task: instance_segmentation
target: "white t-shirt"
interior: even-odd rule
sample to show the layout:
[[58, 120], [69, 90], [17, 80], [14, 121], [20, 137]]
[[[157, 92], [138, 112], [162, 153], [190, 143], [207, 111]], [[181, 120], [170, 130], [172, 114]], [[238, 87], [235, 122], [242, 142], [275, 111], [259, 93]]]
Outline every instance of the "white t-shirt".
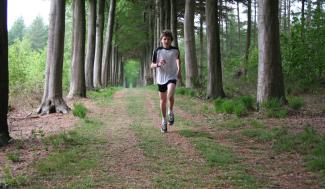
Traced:
[[166, 64], [156, 69], [157, 71], [156, 78], [157, 84], [161, 85], [165, 84], [170, 80], [177, 80], [178, 78], [178, 69], [176, 60], [179, 59], [179, 49], [176, 47], [171, 46], [170, 48], [158, 47], [154, 52], [152, 57], [152, 61], [153, 63], [157, 63], [162, 59], [166, 61]]

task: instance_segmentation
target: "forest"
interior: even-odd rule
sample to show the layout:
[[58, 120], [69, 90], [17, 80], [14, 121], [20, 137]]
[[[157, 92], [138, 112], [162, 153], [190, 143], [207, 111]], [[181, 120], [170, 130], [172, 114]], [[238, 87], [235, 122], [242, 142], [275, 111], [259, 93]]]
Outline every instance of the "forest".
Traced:
[[[8, 0], [1, 0], [0, 8], [0, 188], [315, 188], [325, 188], [325, 17], [323, 0], [118, 0], [50, 0], [49, 22], [39, 15], [27, 26], [21, 16], [8, 29]], [[173, 34], [172, 45], [179, 49], [183, 77], [177, 81], [175, 100], [176, 125], [167, 127], [171, 130], [165, 136], [159, 132], [160, 112], [155, 69], [150, 68], [154, 50], [161, 45], [160, 33], [169, 29]]]

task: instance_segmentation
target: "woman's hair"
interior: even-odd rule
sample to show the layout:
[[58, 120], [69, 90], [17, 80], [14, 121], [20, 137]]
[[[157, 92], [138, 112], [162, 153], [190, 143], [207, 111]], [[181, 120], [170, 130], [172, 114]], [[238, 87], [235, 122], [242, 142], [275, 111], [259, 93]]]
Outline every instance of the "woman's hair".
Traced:
[[160, 40], [164, 37], [170, 37], [171, 41], [173, 41], [173, 37], [172, 32], [168, 30], [164, 30], [164, 32], [163, 30], [160, 36]]

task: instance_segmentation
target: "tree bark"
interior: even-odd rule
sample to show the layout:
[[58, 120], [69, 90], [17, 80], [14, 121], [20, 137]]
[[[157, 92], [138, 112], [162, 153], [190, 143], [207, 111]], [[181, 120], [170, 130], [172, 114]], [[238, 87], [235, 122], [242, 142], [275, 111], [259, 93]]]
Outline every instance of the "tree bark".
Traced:
[[259, 58], [258, 69], [258, 75], [257, 98], [257, 102], [260, 103], [272, 99], [278, 99], [284, 102], [286, 101], [285, 97], [283, 76], [281, 63], [280, 42], [279, 30], [278, 11], [278, 0], [259, 0], [258, 23], [259, 28], [258, 37]]
[[198, 71], [200, 77], [202, 75], [203, 63], [203, 34], [204, 36], [203, 31], [203, 23], [204, 9], [204, 5], [203, 0], [201, 0], [199, 1], [200, 5], [200, 16], [199, 23], [200, 21], [199, 34], [200, 46], [199, 55], [200, 59], [199, 57]]
[[171, 0], [171, 32], [172, 30], [174, 41], [173, 39], [172, 45], [176, 47], [178, 47], [178, 42], [177, 25], [177, 12], [176, 14], [177, 9], [176, 4], [176, 0]]
[[73, 49], [71, 68], [71, 73], [70, 90], [68, 96], [68, 98], [79, 97], [86, 97], [85, 73], [85, 2], [82, 0], [74, 0], [73, 7], [73, 42], [72, 51]]
[[59, 112], [60, 113], [67, 113], [70, 109], [66, 104], [62, 96], [62, 78], [63, 62], [64, 48], [65, 14], [65, 0], [51, 0], [51, 6], [49, 24], [48, 44], [47, 57], [47, 62], [45, 75], [45, 79], [44, 92], [42, 102], [37, 112], [42, 115], [47, 114]]
[[165, 1], [167, 0], [160, 0], [159, 5], [160, 22], [160, 30], [159, 34], [160, 33], [164, 30], [166, 29], [165, 26], [165, 13], [164, 4], [166, 3]]
[[[287, 20], [288, 19], [287, 23], [288, 25], [288, 34], [290, 34], [291, 30], [291, 0], [288, 0], [288, 14], [287, 12], [288, 16]], [[291, 36], [289, 35], [288, 35], [289, 37]]]
[[196, 84], [195, 80], [197, 79], [198, 74], [197, 63], [196, 50], [195, 45], [194, 24], [194, 5], [192, 1], [193, 0], [186, 0], [185, 5], [184, 26], [184, 33], [185, 51], [185, 55], [186, 85], [187, 88], [193, 88], [197, 87]]
[[301, 0], [301, 38], [304, 39], [305, 22], [305, 0]]
[[240, 15], [239, 3], [237, 0], [237, 13], [238, 27], [238, 33], [239, 47], [239, 54], [241, 55], [242, 50], [241, 35], [241, 30]]
[[0, 72], [0, 147], [8, 143], [10, 139], [8, 124], [7, 120], [8, 106], [9, 90], [9, 86], [8, 53], [8, 41], [7, 20], [7, 0], [2, 0], [4, 1], [0, 1], [0, 63], [1, 67]]
[[85, 62], [86, 66], [85, 68], [85, 72], [86, 88], [88, 89], [92, 89], [94, 88], [93, 81], [94, 63], [95, 51], [96, 31], [96, 0], [89, 0], [89, 8], [88, 23], [88, 27], [87, 46], [86, 60]]
[[171, 27], [171, 0], [164, 0], [165, 2], [164, 1], [164, 6], [165, 22], [165, 29], [171, 30], [170, 25]]
[[248, 7], [247, 14], [247, 28], [246, 41], [246, 45], [245, 60], [246, 64], [248, 63], [249, 53], [250, 48], [251, 36], [251, 0], [248, 0], [247, 3], [247, 9]]
[[284, 3], [283, 6], [283, 12], [284, 10], [282, 21], [282, 25], [283, 31], [286, 31], [287, 27], [287, 0], [284, 0], [283, 3]]
[[223, 89], [222, 78], [221, 62], [220, 43], [218, 17], [216, 13], [218, 8], [217, 4], [215, 0], [207, 0], [206, 3], [205, 14], [206, 12], [206, 21], [207, 25], [206, 29], [207, 39], [207, 51], [208, 69], [208, 73], [207, 94], [207, 98], [225, 97]]
[[104, 14], [105, 4], [105, 0], [99, 0], [98, 5], [97, 19], [96, 28], [96, 40], [95, 45], [96, 45], [95, 49], [95, 53], [94, 72], [93, 79], [94, 87], [96, 88], [100, 88], [101, 86], [101, 75], [102, 59], [103, 45], [103, 41], [104, 21]]
[[256, 46], [257, 32], [257, 10], [256, 12], [257, 8], [257, 0], [254, 0], [254, 44], [252, 45]]
[[111, 56], [112, 42], [113, 30], [115, 15], [115, 10], [116, 0], [110, 0], [110, 4], [108, 20], [107, 25], [106, 37], [105, 39], [103, 55], [102, 64], [102, 70], [101, 81], [103, 86], [106, 87], [108, 86], [110, 77], [110, 62]]

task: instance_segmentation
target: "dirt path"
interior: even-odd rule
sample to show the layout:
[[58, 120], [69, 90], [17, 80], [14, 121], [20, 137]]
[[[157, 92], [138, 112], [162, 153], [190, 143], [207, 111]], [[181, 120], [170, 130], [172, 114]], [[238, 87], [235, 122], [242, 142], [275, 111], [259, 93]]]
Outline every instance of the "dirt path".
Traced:
[[103, 119], [105, 131], [109, 142], [107, 149], [106, 157], [104, 158], [102, 163], [107, 166], [107, 171], [113, 173], [119, 180], [115, 183], [119, 186], [113, 185], [111, 186], [107, 185], [104, 187], [139, 188], [143, 187], [146, 188], [153, 188], [150, 179], [150, 175], [144, 170], [140, 168], [137, 165], [145, 163], [145, 157], [142, 150], [138, 148], [138, 140], [132, 131], [131, 132], [130, 125], [135, 121], [127, 114], [127, 103], [124, 98], [125, 98], [126, 89], [118, 92], [113, 96], [113, 100], [110, 106], [106, 107], [100, 114]]
[[[176, 114], [176, 121], [173, 127], [168, 126], [168, 134], [160, 133], [159, 126], [160, 121], [158, 93], [145, 89], [122, 89], [115, 93], [110, 101], [103, 103], [89, 99], [81, 99], [77, 100], [85, 105], [89, 111], [86, 115], [93, 119], [97, 119], [102, 123], [101, 128], [90, 130], [99, 141], [88, 144], [84, 147], [89, 149], [90, 153], [98, 153], [98, 164], [85, 173], [81, 172], [60, 180], [44, 180], [40, 182], [33, 180], [32, 184], [38, 185], [64, 188], [73, 186], [78, 188], [84, 180], [91, 179], [95, 182], [84, 188], [245, 188], [233, 180], [242, 178], [233, 178], [238, 172], [232, 168], [240, 168], [245, 171], [243, 176], [252, 177], [265, 183], [264, 188], [320, 188], [313, 173], [306, 171], [303, 165], [303, 159], [297, 154], [287, 154], [275, 155], [271, 146], [248, 139], [239, 143], [228, 137], [232, 134], [240, 136], [239, 131], [232, 131], [222, 128], [216, 123], [211, 123], [200, 110], [203, 103], [196, 100], [189, 102], [187, 98], [177, 101], [175, 109]], [[10, 145], [6, 148], [0, 150], [0, 161], [1, 167], [11, 167], [13, 175], [33, 169], [33, 162], [37, 162], [52, 155], [52, 151], [44, 149], [40, 141], [31, 140], [31, 131], [37, 131], [36, 135], [49, 136], [62, 130], [73, 130], [80, 121], [71, 115], [62, 115], [58, 114], [42, 117], [38, 117], [31, 119], [12, 119], [11, 130], [16, 139], [21, 139], [23, 143], [22, 149], [18, 149], [21, 153], [21, 161], [13, 163], [5, 158], [6, 154], [13, 151], [17, 151], [17, 144]], [[180, 133], [185, 130], [207, 133], [212, 137], [207, 139], [215, 144], [231, 150], [238, 159], [233, 167], [209, 166], [207, 158], [198, 148], [196, 142], [201, 139], [193, 139], [186, 137]], [[192, 108], [187, 109], [180, 106], [180, 103], [191, 103]], [[80, 158], [90, 159], [91, 155], [85, 153]], [[55, 178], [61, 178], [60, 172], [51, 175]], [[0, 172], [0, 187], [3, 176]], [[59, 127], [51, 128], [57, 123]], [[73, 104], [75, 100], [68, 103]], [[196, 111], [195, 116], [192, 110]]]

